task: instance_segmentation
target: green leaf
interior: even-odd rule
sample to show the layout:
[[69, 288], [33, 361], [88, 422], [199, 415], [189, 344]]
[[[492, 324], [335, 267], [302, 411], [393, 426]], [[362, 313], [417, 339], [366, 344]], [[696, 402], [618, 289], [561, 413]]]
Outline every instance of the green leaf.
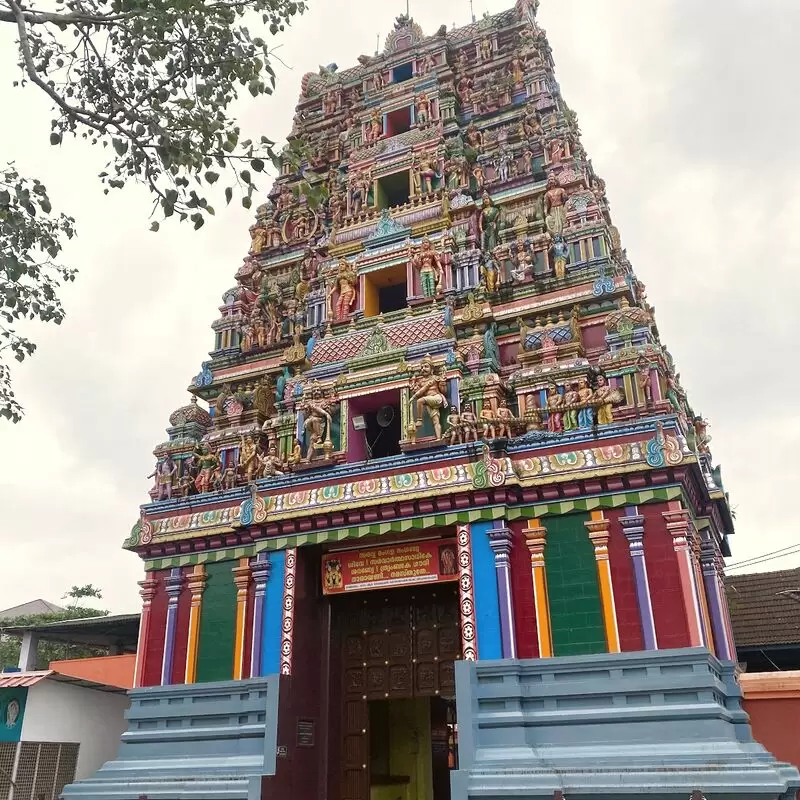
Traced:
[[207, 171], [205, 174], [205, 178], [208, 183], [211, 184], [215, 183], [219, 179], [219, 174], [215, 172], [211, 171]]
[[153, 221], [150, 227], [150, 231], [154, 232], [158, 232], [160, 228], [160, 225], [158, 221]]
[[245, 209], [250, 209], [252, 205], [252, 201], [250, 197], [243, 197], [241, 201], [242, 205]]
[[252, 169], [257, 172], [263, 172], [265, 164], [263, 160], [257, 158], [251, 160], [250, 164]]
[[240, 172], [240, 176], [243, 181], [248, 184], [251, 184], [251, 175], [249, 171], [250, 170], [243, 170]]
[[225, 190], [225, 196], [227, 205], [228, 204], [230, 203], [232, 199], [233, 191], [231, 187], [227, 187]]
[[62, 139], [61, 134], [57, 132], [52, 132], [50, 135], [50, 145], [57, 145], [61, 143]]

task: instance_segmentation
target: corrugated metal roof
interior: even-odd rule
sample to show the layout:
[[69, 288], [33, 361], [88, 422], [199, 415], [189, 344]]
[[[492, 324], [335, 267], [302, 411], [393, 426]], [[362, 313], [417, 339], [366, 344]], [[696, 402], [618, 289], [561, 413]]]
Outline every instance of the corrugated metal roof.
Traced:
[[44, 679], [53, 674], [49, 669], [45, 671], [0, 673], [0, 688], [19, 688], [32, 686]]

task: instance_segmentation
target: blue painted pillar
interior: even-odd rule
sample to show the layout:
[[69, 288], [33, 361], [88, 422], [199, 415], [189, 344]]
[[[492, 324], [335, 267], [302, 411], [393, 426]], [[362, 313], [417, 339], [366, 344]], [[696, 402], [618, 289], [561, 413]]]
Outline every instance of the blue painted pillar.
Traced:
[[500, 621], [500, 608], [498, 596], [495, 556], [490, 543], [490, 532], [494, 529], [493, 522], [479, 522], [471, 524], [471, 543], [473, 559], [473, 572], [475, 591], [475, 609], [479, 660], [499, 659], [503, 657]]
[[489, 544], [494, 554], [501, 640], [503, 658], [517, 658], [517, 653], [514, 622], [513, 599], [511, 583], [510, 556], [513, 539], [511, 531], [500, 522], [497, 527], [488, 532]]
[[283, 601], [285, 561], [285, 551], [273, 551], [269, 553], [270, 576], [266, 586], [263, 615], [261, 658], [261, 670], [259, 674], [263, 676], [279, 673], [280, 667], [280, 652], [282, 632]]

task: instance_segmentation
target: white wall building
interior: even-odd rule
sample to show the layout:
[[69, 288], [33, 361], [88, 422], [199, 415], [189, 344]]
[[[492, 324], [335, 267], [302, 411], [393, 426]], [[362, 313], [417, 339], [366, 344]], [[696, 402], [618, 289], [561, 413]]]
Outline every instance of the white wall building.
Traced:
[[52, 670], [37, 672], [0, 673], [0, 798], [11, 800], [55, 800], [65, 785], [93, 774], [102, 764], [116, 756], [122, 734], [126, 728], [125, 715], [129, 702], [125, 689], [64, 675]]

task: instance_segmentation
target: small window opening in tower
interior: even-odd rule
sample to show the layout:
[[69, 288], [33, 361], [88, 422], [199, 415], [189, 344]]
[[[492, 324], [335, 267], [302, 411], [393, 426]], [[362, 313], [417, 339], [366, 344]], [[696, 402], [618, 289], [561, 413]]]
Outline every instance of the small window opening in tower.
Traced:
[[413, 77], [413, 64], [409, 62], [397, 66], [393, 69], [392, 74], [393, 82], [398, 83], [406, 81]]
[[352, 398], [350, 409], [350, 418], [355, 422], [358, 417], [358, 429], [354, 425], [348, 442], [348, 462], [378, 459], [400, 454], [400, 442], [402, 438], [400, 404], [400, 390], [389, 390], [358, 398]]
[[406, 204], [410, 198], [410, 171], [405, 170], [380, 178], [377, 182], [377, 205], [379, 209], [384, 209], [397, 207]]
[[391, 137], [409, 131], [412, 123], [412, 114], [411, 107], [409, 106], [391, 112], [386, 115], [386, 136]]
[[386, 314], [406, 308], [408, 292], [406, 268], [404, 264], [400, 264], [364, 274], [364, 317], [372, 317], [382, 313]]

